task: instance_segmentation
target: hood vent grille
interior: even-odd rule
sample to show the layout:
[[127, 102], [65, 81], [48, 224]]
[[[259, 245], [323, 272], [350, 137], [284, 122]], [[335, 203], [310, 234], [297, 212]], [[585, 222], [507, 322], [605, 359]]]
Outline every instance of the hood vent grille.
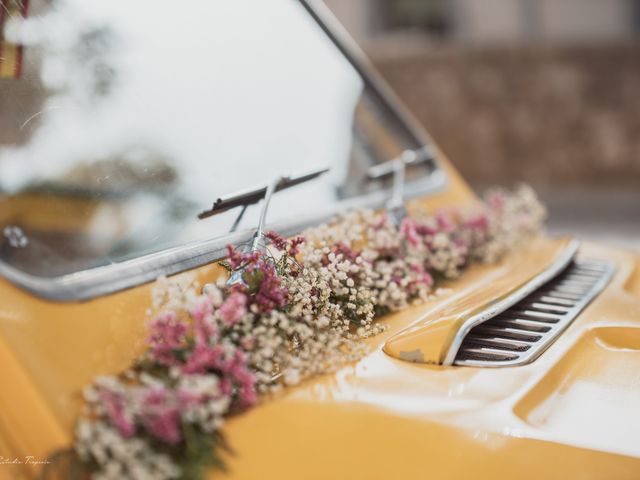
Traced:
[[604, 261], [576, 259], [562, 273], [517, 304], [487, 321], [472, 328], [463, 341], [454, 360], [454, 365], [491, 367], [512, 366], [531, 362], [540, 355], [595, 297], [609, 281], [614, 270], [613, 264]]

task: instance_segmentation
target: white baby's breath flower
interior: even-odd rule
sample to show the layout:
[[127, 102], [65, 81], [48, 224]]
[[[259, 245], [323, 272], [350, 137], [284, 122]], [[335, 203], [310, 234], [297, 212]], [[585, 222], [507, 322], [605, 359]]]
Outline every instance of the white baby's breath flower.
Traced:
[[[456, 278], [470, 261], [493, 262], [539, 230], [546, 214], [532, 190], [523, 186], [512, 195], [499, 190], [488, 195], [487, 207], [466, 215], [454, 211], [406, 219], [398, 229], [383, 213], [366, 210], [347, 211], [330, 222], [304, 232], [305, 242], [296, 247], [297, 253], [269, 250], [269, 258], [278, 265], [279, 276], [273, 280], [286, 302], [268, 310], [250, 298], [259, 296], [228, 289], [223, 279], [200, 288], [191, 274], [159, 279], [152, 291], [152, 314], [167, 314], [171, 321], [157, 325], [160, 339], [144, 360], [156, 359], [157, 365], [132, 369], [119, 377], [101, 376], [84, 391], [86, 417], [78, 422], [75, 447], [79, 457], [100, 467], [94, 477], [101, 480], [127, 478], [136, 480], [180, 478], [182, 471], [170, 454], [157, 452], [143, 435], [147, 396], [139, 394], [140, 389], [152, 390], [156, 402], [166, 398], [172, 409], [165, 409], [181, 427], [188, 426], [211, 435], [219, 431], [228, 413], [238, 411], [236, 397], [246, 398], [244, 407], [255, 402], [255, 390], [265, 395], [300, 383], [313, 376], [334, 371], [365, 356], [369, 350], [364, 339], [383, 332], [386, 325], [375, 321], [378, 316], [450, 294], [450, 290], [433, 286], [441, 278]], [[219, 354], [238, 381], [231, 389], [228, 375], [223, 381], [220, 372], [227, 368], [224, 363], [186, 373], [184, 361], [197, 348], [204, 350], [203, 362]], [[285, 239], [274, 238], [274, 245], [286, 243]]]

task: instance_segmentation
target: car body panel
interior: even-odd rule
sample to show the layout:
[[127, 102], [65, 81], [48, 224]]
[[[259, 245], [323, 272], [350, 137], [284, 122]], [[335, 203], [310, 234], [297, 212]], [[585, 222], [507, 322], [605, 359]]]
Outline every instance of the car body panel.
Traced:
[[[635, 479], [640, 478], [640, 422], [633, 409], [640, 399], [640, 256], [590, 244], [582, 245], [578, 254], [614, 262], [617, 271], [605, 289], [539, 358], [527, 365], [497, 369], [416, 364], [394, 358], [383, 350], [393, 337], [411, 328], [440, 306], [466, 295], [479, 304], [468, 308], [480, 309], [504, 296], [548, 265], [564, 242], [542, 237], [503, 258], [498, 264], [472, 265], [459, 279], [443, 284], [453, 292], [380, 319], [389, 329], [367, 341], [371, 352], [358, 362], [263, 399], [257, 407], [228, 419], [223, 431], [233, 452], [225, 454], [227, 472], [212, 471], [211, 478], [256, 479], [368, 479], [387, 478], [488, 479], [510, 477], [522, 479]], [[0, 458], [0, 480], [37, 477], [41, 466], [25, 464], [24, 458], [42, 459], [72, 444], [74, 424], [82, 405], [81, 390], [97, 376], [116, 374], [128, 368], [144, 351], [153, 284], [146, 284], [83, 302], [60, 303], [40, 298], [0, 277], [0, 364], [3, 370], [0, 391]], [[27, 196], [0, 205], [1, 215], [16, 215], [41, 228], [80, 229], [94, 206], [81, 199], [55, 200], [44, 209]], [[432, 147], [448, 182], [440, 192], [409, 202], [409, 210], [473, 207], [479, 200], [445, 156]], [[206, 265], [179, 275], [193, 275], [202, 285], [226, 273], [218, 265]], [[451, 325], [442, 337], [430, 337], [422, 348], [433, 348], [437, 360], [455, 327]], [[422, 132], [401, 106], [403, 119]], [[500, 282], [499, 288], [486, 288], [491, 280]]]
[[[632, 413], [640, 397], [640, 298], [624, 288], [637, 262], [637, 256], [588, 245], [580, 253], [615, 262], [619, 270], [608, 287], [540, 358], [528, 365], [498, 369], [432, 366], [403, 362], [385, 355], [381, 348], [387, 338], [413, 321], [423, 307], [417, 307], [383, 319], [391, 329], [371, 341], [373, 353], [355, 365], [291, 391], [229, 422], [227, 429], [229, 440], [237, 453], [229, 458], [230, 478], [270, 478], [470, 478], [638, 478], [640, 474], [640, 448], [635, 439], [640, 431], [640, 423]], [[472, 269], [455, 287], [466, 288], [482, 284], [491, 268], [487, 266]]]
[[[419, 363], [442, 364], [458, 332], [474, 317], [479, 316], [501, 303], [507, 302], [509, 307], [522, 297], [516, 294], [540, 276], [549, 272], [553, 273], [552, 268], [563, 269], [573, 258], [577, 244], [568, 237], [552, 238], [542, 236], [532, 240], [528, 248], [515, 253], [512, 261], [485, 278], [485, 284], [470, 291], [457, 292], [449, 301], [426, 313], [409, 328], [403, 330], [388, 340], [384, 346], [384, 352], [395, 358]], [[488, 312], [492, 317], [496, 313]]]
[[[390, 357], [381, 349], [391, 337], [414, 324], [425, 313], [446, 300], [446, 296], [380, 319], [390, 327], [382, 334], [368, 340], [372, 352], [356, 364], [306, 382], [275, 397], [265, 399], [258, 407], [228, 420], [224, 431], [235, 453], [227, 457], [229, 478], [386, 478], [390, 477], [479, 478], [514, 475], [520, 478], [638, 478], [640, 474], [640, 446], [621, 442], [617, 431], [624, 428], [640, 433], [640, 422], [608, 412], [605, 418], [616, 422], [589, 431], [575, 415], [567, 417], [576, 424], [559, 425], [553, 415], [539, 416], [563, 395], [564, 377], [572, 385], [578, 385], [571, 373], [574, 365], [593, 366], [592, 390], [608, 392], [605, 398], [639, 399], [640, 381], [634, 369], [640, 360], [640, 282], [635, 266], [639, 259], [632, 254], [586, 244], [578, 254], [614, 261], [618, 270], [607, 288], [539, 359], [526, 366], [498, 369], [417, 365]], [[81, 407], [81, 389], [97, 375], [115, 374], [129, 366], [143, 351], [152, 285], [145, 285], [86, 302], [58, 303], [40, 299], [0, 279], [0, 357], [5, 385], [0, 391], [0, 437], [14, 456], [42, 458], [71, 444], [74, 421]], [[523, 257], [548, 258], [535, 241], [493, 265], [474, 265], [458, 279], [444, 284], [455, 292], [481, 291], [490, 277], [522, 281], [517, 268]], [[441, 162], [449, 177], [448, 187], [438, 194], [412, 202], [409, 208], [434, 210], [445, 207], [470, 207], [478, 200], [444, 157]], [[628, 354], [629, 368], [617, 373], [618, 382], [607, 386], [597, 368]], [[207, 265], [192, 272], [201, 283], [218, 277], [224, 272], [218, 265]], [[604, 337], [613, 353], [596, 347]], [[576, 409], [590, 407], [587, 400], [577, 402]], [[23, 467], [26, 475], [35, 474], [36, 467]], [[589, 367], [578, 376], [589, 381]]]

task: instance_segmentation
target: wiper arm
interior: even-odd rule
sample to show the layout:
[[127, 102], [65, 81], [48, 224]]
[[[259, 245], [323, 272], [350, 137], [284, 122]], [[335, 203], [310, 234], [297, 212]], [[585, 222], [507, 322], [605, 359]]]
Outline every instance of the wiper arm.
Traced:
[[[198, 216], [199, 219], [204, 219], [224, 212], [239, 206], [246, 207], [257, 203], [265, 197], [270, 185], [262, 185], [264, 186], [255, 187], [233, 193], [223, 197], [218, 198], [214, 203], [211, 209], [201, 212]], [[273, 193], [275, 193], [309, 181], [318, 177], [328, 172], [330, 168], [322, 168], [307, 173], [294, 176], [283, 176], [278, 180], [273, 188]]]
[[410, 150], [406, 150], [396, 157], [381, 164], [376, 165], [370, 168], [367, 173], [368, 180], [377, 180], [393, 176], [393, 186], [391, 195], [386, 205], [386, 209], [390, 213], [395, 224], [399, 226], [402, 221], [406, 216], [406, 209], [404, 205], [405, 176], [407, 166], [414, 166], [426, 164], [434, 160], [434, 156], [426, 146], [419, 149]]
[[[198, 215], [200, 219], [207, 218], [239, 206], [243, 208], [233, 225], [232, 231], [235, 230], [248, 206], [259, 202], [264, 199], [257, 227], [249, 250], [253, 252], [265, 249], [265, 240], [264, 229], [266, 222], [266, 218], [271, 199], [275, 193], [306, 182], [316, 178], [329, 171], [329, 168], [322, 168], [305, 174], [294, 176], [279, 176], [267, 185], [239, 192], [217, 199], [211, 209]], [[227, 281], [227, 285], [246, 284], [244, 277], [244, 267], [232, 272]]]

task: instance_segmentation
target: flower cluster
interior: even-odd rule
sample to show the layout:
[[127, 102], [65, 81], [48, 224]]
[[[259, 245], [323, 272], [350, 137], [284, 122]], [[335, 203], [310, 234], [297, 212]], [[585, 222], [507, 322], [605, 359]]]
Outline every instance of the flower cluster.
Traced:
[[500, 190], [489, 193], [483, 206], [469, 213], [450, 210], [419, 218], [407, 218], [397, 227], [384, 214], [367, 210], [349, 211], [327, 224], [310, 229], [301, 236], [289, 240], [271, 231], [266, 236], [270, 245], [264, 250], [247, 252], [230, 246], [225, 266], [241, 280], [228, 284], [222, 279], [201, 289], [184, 275], [177, 280], [159, 279], [154, 290], [147, 351], [132, 368], [118, 377], [99, 377], [85, 392], [86, 410], [77, 427], [76, 452], [98, 479], [127, 478], [138, 479], [201, 478], [206, 468], [219, 464], [216, 447], [225, 446], [220, 431], [226, 417], [251, 407], [264, 395], [298, 383], [311, 376], [332, 371], [363, 356], [367, 350], [362, 339], [381, 332], [385, 326], [373, 321], [381, 315], [428, 299], [440, 291], [435, 287], [442, 278], [456, 278], [470, 261], [492, 262], [539, 229], [546, 215], [530, 188], [522, 187], [512, 194]]

